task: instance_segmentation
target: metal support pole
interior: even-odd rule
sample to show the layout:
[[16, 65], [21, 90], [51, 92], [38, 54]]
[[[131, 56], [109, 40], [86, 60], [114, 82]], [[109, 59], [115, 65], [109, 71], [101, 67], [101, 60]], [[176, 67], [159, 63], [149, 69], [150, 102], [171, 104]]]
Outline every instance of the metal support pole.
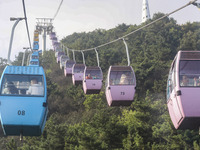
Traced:
[[83, 51], [81, 51], [83, 59], [83, 63], [85, 66], [85, 59]]
[[[44, 31], [43, 36], [43, 52], [46, 51], [46, 30], [48, 29], [44, 28], [43, 29], [43, 33]], [[43, 54], [43, 53], [42, 52], [42, 54]]]
[[98, 68], [99, 66], [99, 58], [98, 53], [96, 47], [95, 49], [97, 60]]
[[23, 56], [22, 62], [22, 66], [24, 66], [24, 62], [25, 56], [26, 51], [30, 48], [29, 47], [25, 47], [22, 49], [25, 49]]
[[130, 66], [130, 60], [128, 48], [127, 44], [124, 38], [123, 37], [123, 41], [125, 45], [126, 49], [127, 56], [128, 66]]
[[15, 24], [13, 25], [11, 34], [9, 48], [8, 52], [8, 56], [7, 60], [9, 65], [11, 65], [10, 57], [11, 53], [13, 39], [14, 35], [14, 31], [16, 26], [19, 22], [20, 21], [24, 19], [25, 18], [10, 18], [11, 22], [12, 21], [16, 20]]
[[72, 51], [73, 53], [73, 59], [75, 63], [75, 55], [74, 51]]
[[29, 65], [30, 59], [31, 52], [28, 56], [27, 61], [27, 65]]
[[67, 47], [67, 55], [69, 58], [69, 49]]

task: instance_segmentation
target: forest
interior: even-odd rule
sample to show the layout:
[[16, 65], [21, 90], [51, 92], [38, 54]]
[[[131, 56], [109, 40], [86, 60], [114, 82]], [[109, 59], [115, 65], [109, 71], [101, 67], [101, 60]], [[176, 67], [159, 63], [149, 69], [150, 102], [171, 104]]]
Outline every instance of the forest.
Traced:
[[[200, 141], [199, 130], [176, 130], [172, 123], [168, 112], [166, 96], [166, 89], [168, 73], [172, 62], [176, 54], [180, 50], [200, 50], [200, 22], [187, 23], [182, 25], [178, 24], [174, 18], [166, 18], [125, 38], [128, 45], [131, 65], [135, 71], [137, 82], [136, 94], [133, 103], [128, 107], [109, 107], [106, 100], [105, 93], [105, 85], [99, 94], [85, 95], [81, 86], [73, 86], [71, 77], [65, 77], [63, 71], [56, 62], [54, 50], [44, 51], [40, 58], [40, 65], [43, 66], [46, 74], [48, 93], [48, 107], [49, 111], [47, 120], [43, 134], [38, 137], [24, 137], [22, 142], [18, 136], [4, 136], [2, 129], [0, 127], [0, 149], [17, 150], [151, 150], [158, 150], [162, 149], [171, 150], [200, 150]], [[119, 38], [164, 15], [161, 13], [156, 13], [151, 20], [139, 25], [131, 25], [121, 24], [112, 29], [107, 30], [101, 29], [97, 29], [91, 32], [74, 33], [71, 35], [64, 37], [61, 41], [64, 45], [72, 49], [84, 49], [96, 47], [100, 45]], [[104, 86], [108, 69], [110, 65], [127, 65], [127, 58], [124, 43], [120, 41], [98, 48], [100, 63], [104, 77]], [[95, 50], [84, 52], [86, 66], [93, 66], [97, 65]], [[12, 65], [21, 65], [23, 54], [21, 51], [12, 63]], [[0, 58], [0, 74], [6, 66], [6, 59]], [[75, 52], [77, 62], [82, 62], [82, 56], [80, 52]], [[72, 59], [72, 52], [69, 51], [70, 58]]]

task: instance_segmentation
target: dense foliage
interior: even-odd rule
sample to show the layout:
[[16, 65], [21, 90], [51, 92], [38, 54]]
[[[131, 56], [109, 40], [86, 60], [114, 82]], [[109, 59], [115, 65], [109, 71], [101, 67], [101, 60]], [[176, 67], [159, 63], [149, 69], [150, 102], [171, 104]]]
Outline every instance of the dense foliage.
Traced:
[[[200, 138], [197, 130], [175, 130], [170, 119], [167, 108], [165, 94], [166, 82], [170, 65], [174, 57], [178, 50], [195, 50], [200, 49], [200, 22], [188, 23], [179, 26], [173, 18], [165, 18], [163, 20], [129, 36], [126, 40], [128, 44], [131, 61], [131, 65], [136, 73], [137, 83], [137, 87], [135, 99], [130, 107], [108, 107], [105, 96], [104, 89], [97, 95], [84, 95], [81, 85], [76, 87], [72, 85], [71, 78], [64, 77], [63, 72], [56, 63], [53, 51], [45, 51], [40, 61], [46, 72], [48, 88], [48, 106], [49, 110], [48, 119], [42, 136], [38, 137], [24, 137], [23, 142], [20, 142], [18, 137], [4, 137], [1, 130], [0, 145], [0, 149], [18, 149], [22, 150], [43, 149], [88, 150], [100, 149], [103, 150], [110, 150], [114, 149], [118, 150], [147, 149], [191, 149], [200, 150]], [[92, 48], [118, 38], [137, 29], [143, 25], [130, 25], [120, 24], [116, 28], [108, 30], [98, 29], [92, 32], [86, 33], [75, 33], [62, 39], [62, 43], [73, 49], [81, 49]], [[98, 49], [101, 66], [105, 77], [109, 66], [118, 64], [123, 65], [127, 65], [127, 58], [123, 41], [120, 41]], [[96, 65], [96, 56], [94, 51], [85, 52], [86, 64], [88, 66]], [[76, 51], [76, 61], [82, 62], [82, 54]], [[159, 13], [146, 23], [156, 19], [164, 15]], [[20, 53], [14, 64], [20, 65]], [[1, 60], [0, 71], [6, 66]], [[72, 59], [71, 51], [70, 55]]]

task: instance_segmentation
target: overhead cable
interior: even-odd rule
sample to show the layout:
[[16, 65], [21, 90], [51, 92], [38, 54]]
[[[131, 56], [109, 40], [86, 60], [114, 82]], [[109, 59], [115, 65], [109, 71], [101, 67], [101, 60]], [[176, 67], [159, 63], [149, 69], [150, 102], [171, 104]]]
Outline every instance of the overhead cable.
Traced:
[[60, 9], [63, 2], [63, 0], [61, 0], [60, 4], [53, 18], [54, 21]]
[[173, 11], [172, 12], [165, 15], [145, 25], [125, 35], [119, 38], [109, 42], [103, 44], [96, 47], [87, 49], [79, 50], [71, 49], [65, 46], [63, 46], [69, 49], [67, 50], [76, 51], [80, 51], [78, 52], [84, 51], [88, 51], [95, 50], [95, 48], [98, 48], [111, 44], [120, 40], [122, 40], [126, 37], [143, 29], [163, 19], [182, 9], [196, 2], [198, 0], [193, 0], [191, 1], [185, 5]]
[[29, 30], [27, 20], [26, 14], [26, 10], [24, 0], [22, 0], [23, 5], [24, 15], [26, 26], [27, 32], [29, 43], [30, 48], [32, 51], [32, 48], [30, 38]]

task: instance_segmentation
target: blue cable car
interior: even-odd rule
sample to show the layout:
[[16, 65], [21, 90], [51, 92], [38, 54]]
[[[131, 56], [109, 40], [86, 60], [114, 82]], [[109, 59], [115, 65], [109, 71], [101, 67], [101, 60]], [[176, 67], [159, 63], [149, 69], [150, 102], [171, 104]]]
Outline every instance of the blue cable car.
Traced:
[[39, 66], [39, 51], [36, 51], [32, 53], [30, 57], [29, 66]]
[[38, 50], [39, 48], [39, 42], [38, 41], [34, 41], [33, 44], [33, 50]]
[[35, 136], [39, 136], [42, 134], [46, 121], [48, 111], [47, 104], [47, 91], [46, 80], [44, 71], [42, 67], [30, 66], [7, 66], [4, 70], [1, 77], [0, 84], [0, 117], [3, 130], [5, 135]]
[[39, 51], [36, 51], [31, 54], [31, 59], [38, 59], [39, 61]]
[[37, 59], [31, 59], [29, 63], [29, 66], [39, 66], [39, 60]]

